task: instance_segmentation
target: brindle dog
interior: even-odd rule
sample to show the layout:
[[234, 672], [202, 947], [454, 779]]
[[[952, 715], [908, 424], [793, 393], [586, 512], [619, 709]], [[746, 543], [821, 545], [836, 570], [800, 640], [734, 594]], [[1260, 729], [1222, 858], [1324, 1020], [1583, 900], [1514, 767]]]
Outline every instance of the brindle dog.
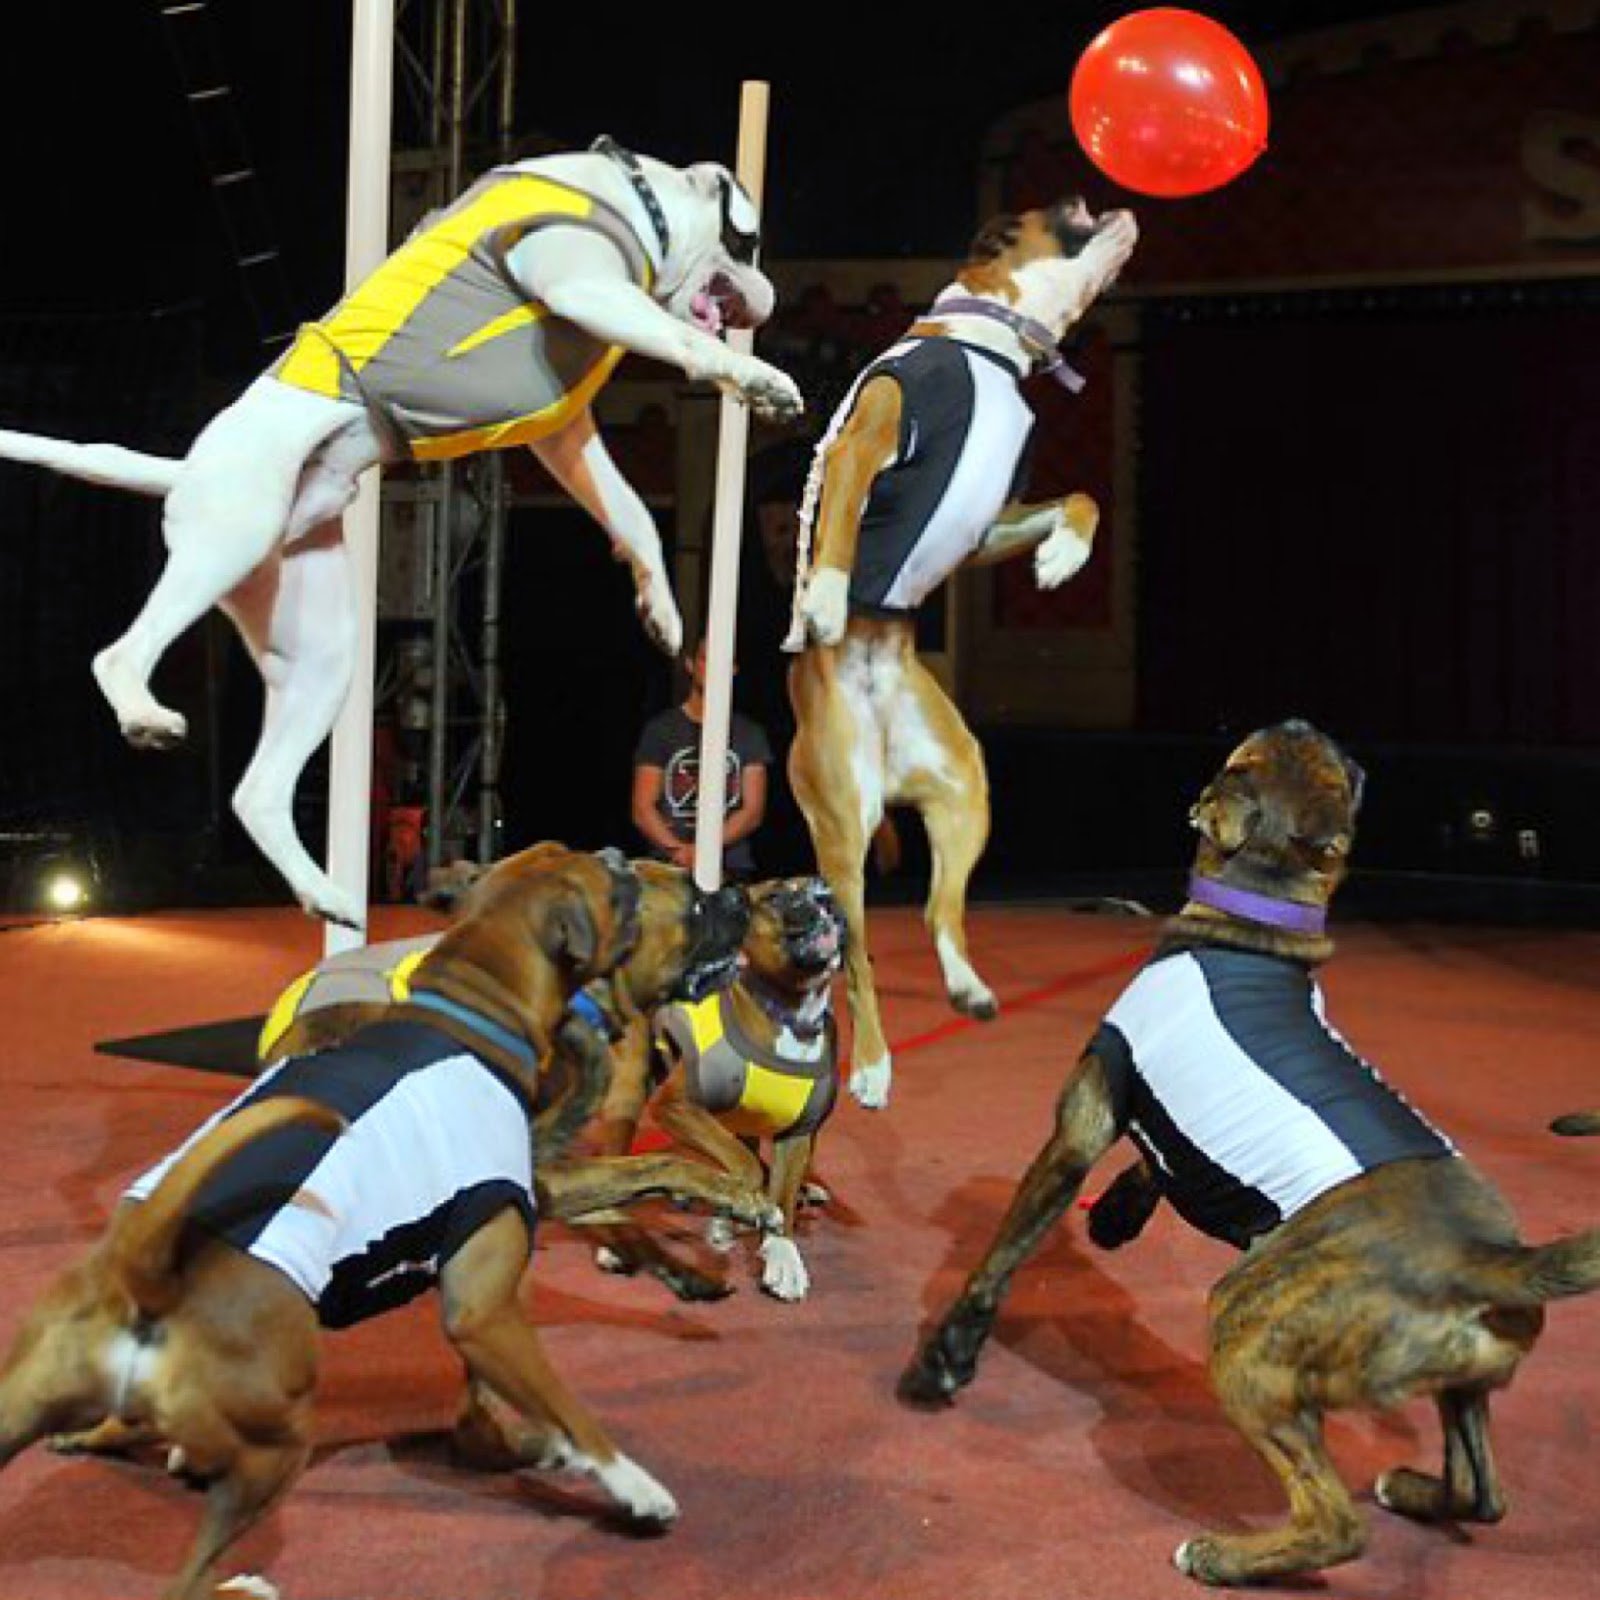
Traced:
[[[1521, 1244], [1510, 1209], [1487, 1180], [1445, 1145], [1436, 1157], [1391, 1160], [1331, 1187], [1260, 1234], [1210, 1294], [1210, 1370], [1216, 1393], [1230, 1419], [1282, 1480], [1291, 1508], [1287, 1524], [1255, 1535], [1209, 1534], [1188, 1540], [1174, 1555], [1180, 1570], [1208, 1584], [1237, 1584], [1317, 1571], [1360, 1555], [1366, 1528], [1323, 1443], [1323, 1415], [1344, 1408], [1389, 1408], [1420, 1395], [1434, 1396], [1446, 1438], [1441, 1476], [1398, 1467], [1379, 1478], [1376, 1498], [1389, 1510], [1421, 1520], [1498, 1521], [1507, 1509], [1489, 1443], [1488, 1396], [1508, 1383], [1542, 1330], [1544, 1302], [1600, 1287], [1600, 1229], [1537, 1248]], [[1214, 961], [1220, 952], [1248, 951], [1309, 969], [1332, 953], [1318, 920], [1345, 874], [1360, 795], [1360, 774], [1332, 742], [1302, 722], [1257, 732], [1235, 750], [1190, 814], [1200, 835], [1191, 899], [1168, 925], [1153, 967], [1176, 952]], [[970, 1381], [1012, 1276], [1070, 1206], [1092, 1165], [1128, 1130], [1112, 1063], [1092, 1047], [1080, 1060], [1058, 1103], [1055, 1130], [1023, 1179], [997, 1238], [901, 1378], [901, 1396], [917, 1402], [946, 1400]], [[1097, 1235], [1113, 1244], [1138, 1232], [1163, 1191], [1180, 1201], [1164, 1170], [1125, 1173], [1097, 1208]], [[1256, 919], [1201, 903], [1195, 896], [1256, 907]], [[1195, 1053], [1195, 1036], [1187, 1030], [1171, 1048], [1181, 1065]], [[1276, 902], [1296, 932], [1277, 925], [1269, 902]], [[1350, 1056], [1347, 1070], [1375, 1079]], [[1217, 896], [1206, 883], [1243, 893]]]

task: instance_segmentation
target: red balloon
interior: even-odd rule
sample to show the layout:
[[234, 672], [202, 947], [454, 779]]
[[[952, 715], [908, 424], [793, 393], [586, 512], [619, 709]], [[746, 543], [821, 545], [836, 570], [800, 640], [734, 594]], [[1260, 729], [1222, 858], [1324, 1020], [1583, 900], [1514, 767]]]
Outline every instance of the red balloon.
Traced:
[[1191, 196], [1216, 189], [1242, 174], [1265, 149], [1269, 118], [1266, 87], [1256, 63], [1235, 35], [1209, 18], [1183, 9], [1159, 8], [1129, 14], [1107, 27], [1086, 50], [1074, 73], [1068, 100], [1072, 125], [1082, 147], [1098, 168], [1127, 189], [1162, 198]]

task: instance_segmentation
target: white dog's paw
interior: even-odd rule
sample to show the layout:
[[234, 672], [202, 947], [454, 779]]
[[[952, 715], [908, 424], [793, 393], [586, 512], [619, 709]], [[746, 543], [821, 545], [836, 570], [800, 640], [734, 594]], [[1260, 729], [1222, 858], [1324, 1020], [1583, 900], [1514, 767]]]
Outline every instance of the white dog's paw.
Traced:
[[152, 696], [146, 683], [124, 665], [112, 645], [93, 658], [92, 672], [101, 691], [116, 715], [122, 736], [135, 748], [162, 750], [181, 745], [187, 738], [187, 721], [181, 714], [164, 707]]
[[677, 656], [682, 649], [684, 633], [681, 615], [669, 582], [663, 572], [650, 575], [639, 590], [636, 609], [648, 636], [657, 647], [670, 656]]
[[167, 750], [181, 746], [187, 739], [187, 720], [182, 714], [159, 707], [155, 707], [141, 715], [119, 722], [120, 731], [128, 744], [136, 749]]
[[764, 1263], [761, 1280], [762, 1288], [774, 1297], [787, 1302], [795, 1302], [806, 1298], [810, 1285], [809, 1275], [795, 1242], [786, 1235], [772, 1234], [761, 1243], [760, 1252]]
[[892, 1075], [892, 1059], [886, 1056], [878, 1062], [859, 1064], [853, 1068], [849, 1082], [849, 1092], [863, 1108], [873, 1110], [883, 1109], [888, 1105]]
[[[669, 1491], [644, 1469], [627, 1457], [620, 1454], [608, 1462], [591, 1464], [587, 1468], [616, 1503], [637, 1521], [665, 1526], [675, 1521], [680, 1513], [677, 1503]], [[580, 1465], [579, 1457], [572, 1464]]]
[[800, 606], [807, 632], [814, 641], [825, 646], [836, 646], [843, 639], [848, 621], [850, 573], [834, 568], [824, 567], [816, 570], [806, 583]]
[[798, 387], [786, 373], [757, 358], [730, 353], [729, 365], [724, 382], [764, 420], [785, 423], [798, 417], [804, 412], [804, 402]]
[[1036, 581], [1040, 590], [1049, 591], [1058, 588], [1075, 576], [1088, 562], [1093, 548], [1092, 541], [1083, 537], [1075, 527], [1063, 522], [1053, 533], [1037, 546], [1034, 555]]
[[216, 1592], [220, 1595], [237, 1595], [249, 1600], [279, 1600], [280, 1590], [260, 1575], [242, 1574], [218, 1584]]
[[302, 887], [297, 886], [297, 895], [304, 910], [309, 914], [322, 920], [359, 931], [364, 930], [366, 923], [366, 907], [360, 900], [328, 879], [322, 879]]

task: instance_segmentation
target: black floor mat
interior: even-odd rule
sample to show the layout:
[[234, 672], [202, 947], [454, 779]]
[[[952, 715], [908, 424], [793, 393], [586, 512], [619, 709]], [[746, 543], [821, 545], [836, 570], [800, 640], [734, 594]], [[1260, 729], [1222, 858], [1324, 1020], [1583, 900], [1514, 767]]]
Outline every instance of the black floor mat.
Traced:
[[96, 1043], [97, 1053], [248, 1078], [258, 1074], [257, 1046], [265, 1019], [264, 1015], [220, 1021], [166, 1032]]

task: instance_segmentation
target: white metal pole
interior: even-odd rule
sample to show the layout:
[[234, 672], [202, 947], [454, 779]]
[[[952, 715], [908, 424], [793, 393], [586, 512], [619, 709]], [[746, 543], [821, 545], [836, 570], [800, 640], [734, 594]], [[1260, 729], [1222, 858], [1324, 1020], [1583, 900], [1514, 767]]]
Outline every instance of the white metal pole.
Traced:
[[[727, 763], [748, 437], [748, 411], [744, 404], [726, 395], [721, 400], [706, 640], [707, 656], [699, 771], [694, 876], [703, 889], [721, 886]], [[769, 84], [748, 80], [742, 85], [736, 173], [760, 212], [762, 206], [770, 100]], [[752, 330], [729, 330], [728, 341], [733, 348], [748, 355], [754, 342]]]
[[[328, 873], [364, 907], [369, 897], [371, 782], [379, 526], [380, 473], [372, 470], [361, 482], [357, 499], [343, 519], [359, 616], [357, 648], [352, 682], [333, 734], [328, 817]], [[352, 289], [388, 255], [394, 47], [394, 0], [354, 0], [347, 204], [346, 289]], [[324, 948], [329, 955], [364, 943], [365, 933], [327, 925]]]

